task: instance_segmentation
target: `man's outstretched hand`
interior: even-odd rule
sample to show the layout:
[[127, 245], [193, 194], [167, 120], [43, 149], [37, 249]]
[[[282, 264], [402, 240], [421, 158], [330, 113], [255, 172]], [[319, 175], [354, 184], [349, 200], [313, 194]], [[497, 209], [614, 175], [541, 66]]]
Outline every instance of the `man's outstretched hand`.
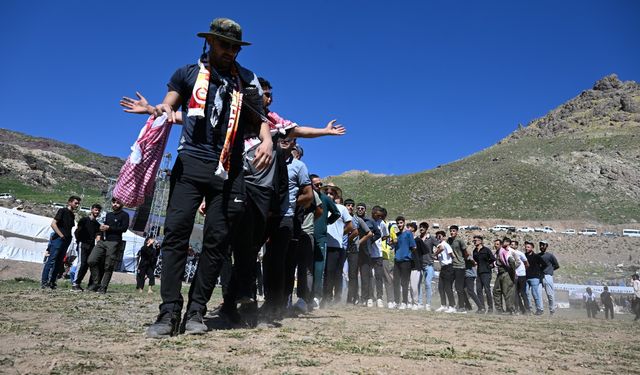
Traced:
[[126, 97], [122, 97], [119, 104], [126, 109], [123, 110], [128, 113], [143, 114], [154, 114], [154, 107], [150, 106], [147, 100], [143, 95], [136, 91], [137, 100], [132, 98]]
[[325, 128], [325, 132], [326, 131], [328, 135], [335, 135], [340, 136], [345, 134], [346, 133], [346, 129], [340, 124], [336, 124], [335, 125], [336, 121], [335, 119], [329, 122]]

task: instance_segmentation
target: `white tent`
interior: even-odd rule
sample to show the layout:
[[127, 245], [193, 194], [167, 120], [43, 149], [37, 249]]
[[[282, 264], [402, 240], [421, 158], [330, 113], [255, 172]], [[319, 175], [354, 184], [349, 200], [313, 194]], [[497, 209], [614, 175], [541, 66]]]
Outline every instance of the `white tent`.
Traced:
[[[52, 218], [27, 213], [20, 211], [4, 208], [0, 208], [0, 259], [7, 259], [42, 263], [44, 258], [44, 254], [47, 248], [50, 235], [53, 231], [51, 227]], [[144, 238], [135, 234], [129, 230], [123, 234], [123, 239], [126, 243], [121, 269], [131, 272], [135, 271], [135, 265], [137, 251], [144, 245]]]
[[7, 259], [34, 262], [42, 262], [48, 243], [50, 234], [52, 230], [50, 226], [53, 219], [47, 217], [26, 213], [16, 210], [0, 208], [0, 259]]

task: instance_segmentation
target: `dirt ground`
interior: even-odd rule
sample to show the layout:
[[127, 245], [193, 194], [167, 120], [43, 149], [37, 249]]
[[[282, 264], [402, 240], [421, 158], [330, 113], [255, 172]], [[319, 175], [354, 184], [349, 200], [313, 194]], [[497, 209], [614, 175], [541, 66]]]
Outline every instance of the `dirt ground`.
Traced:
[[[0, 273], [0, 324], [0, 374], [47, 373], [58, 374], [103, 373], [142, 373], [146, 374], [185, 373], [238, 374], [272, 373], [331, 374], [459, 373], [463, 372], [541, 374], [585, 373], [616, 374], [640, 373], [640, 323], [634, 323], [630, 315], [618, 315], [615, 320], [587, 319], [585, 310], [561, 310], [554, 316], [510, 316], [444, 313], [359, 307], [335, 307], [282, 321], [282, 326], [275, 328], [235, 329], [214, 329], [204, 336], [179, 336], [163, 340], [145, 339], [145, 327], [154, 319], [159, 301], [158, 294], [136, 293], [133, 284], [124, 279], [112, 287], [107, 295], [71, 292], [65, 282], [55, 291], [39, 289], [37, 281], [9, 277], [10, 264], [4, 260], [5, 272]], [[220, 302], [219, 289], [215, 290], [210, 307]], [[219, 327], [219, 317], [208, 320], [210, 327]]]

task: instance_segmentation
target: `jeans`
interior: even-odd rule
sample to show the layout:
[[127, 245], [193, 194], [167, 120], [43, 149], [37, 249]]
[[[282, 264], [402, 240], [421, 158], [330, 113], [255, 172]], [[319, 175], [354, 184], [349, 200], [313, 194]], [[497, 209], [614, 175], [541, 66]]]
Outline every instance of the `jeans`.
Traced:
[[544, 275], [543, 285], [548, 299], [549, 307], [550, 312], [554, 313], [556, 308], [555, 301], [555, 294], [554, 289], [553, 276], [551, 275]]
[[[89, 268], [88, 263], [88, 259], [94, 246], [94, 243], [81, 243], [80, 246], [80, 256], [79, 254], [80, 265], [77, 272], [72, 285], [80, 285]], [[89, 287], [92, 283], [91, 277], [89, 280]]]
[[422, 279], [422, 271], [413, 269], [412, 268], [410, 276], [410, 295], [411, 297], [409, 302], [415, 305], [419, 304], [420, 287]]
[[465, 292], [465, 269], [455, 268], [453, 269], [455, 281], [455, 286], [456, 292], [458, 299], [457, 307], [461, 309], [466, 308], [470, 308], [469, 302]]
[[187, 250], [197, 211], [204, 198], [206, 202], [206, 214], [204, 222], [202, 248], [198, 266], [189, 290], [189, 308], [206, 312], [206, 307], [218, 279], [223, 263], [230, 258], [231, 230], [240, 218], [244, 210], [245, 191], [243, 174], [231, 173], [226, 181], [215, 175], [218, 162], [203, 160], [180, 154], [175, 163], [171, 174], [169, 198], [165, 222], [164, 237], [161, 250], [162, 256], [161, 293], [162, 301], [159, 311], [173, 313], [182, 311], [183, 299], [181, 292], [182, 280], [188, 255]]
[[71, 242], [71, 238], [61, 238], [56, 236], [57, 238], [51, 241], [51, 245], [49, 249], [49, 257], [44, 265], [41, 280], [42, 285], [55, 285], [58, 275], [62, 269], [64, 257]]
[[[424, 280], [424, 284], [426, 297], [426, 305], [431, 305], [432, 295], [432, 285], [431, 285], [434, 275], [434, 270], [433, 265], [424, 265], [422, 272], [422, 279]], [[419, 287], [418, 296], [418, 305], [423, 303], [422, 295], [422, 291]]]
[[[452, 265], [445, 265], [441, 267], [439, 277], [439, 281], [438, 288], [440, 296], [441, 302], [441, 306], [450, 307], [454, 307], [455, 303], [453, 291], [454, 273]], [[448, 298], [448, 304], [446, 303]]]
[[534, 300], [536, 308], [536, 312], [540, 311], [544, 311], [542, 300], [540, 293], [540, 278], [528, 278], [526, 285], [526, 290], [525, 294], [528, 301], [528, 292], [530, 289]]
[[483, 309], [485, 308], [484, 297], [486, 294], [487, 302], [486, 308], [490, 311], [492, 311], [494, 306], [493, 297], [490, 284], [492, 277], [492, 273], [488, 272], [489, 273], [480, 273], [476, 281], [476, 292], [482, 308]]
[[[384, 288], [387, 294], [387, 302], [394, 302], [393, 272], [394, 268], [394, 261], [386, 259], [379, 258], [382, 279], [384, 283]], [[376, 270], [376, 284], [377, 298], [382, 299], [382, 286], [380, 283], [380, 288], [378, 292], [378, 285], [377, 268], [373, 268]]]
[[360, 275], [360, 279], [361, 289], [360, 297], [362, 302], [366, 303], [368, 299], [373, 299], [372, 292], [372, 285], [371, 281], [372, 271], [372, 262], [370, 257], [367, 253], [361, 252], [358, 255], [358, 267]]
[[[479, 310], [485, 309], [479, 298], [476, 292], [475, 284], [476, 278], [477, 277], [465, 277], [465, 290], [468, 296], [469, 297], [473, 300]], [[471, 307], [469, 303], [469, 305], [465, 307], [469, 310], [471, 310]]]
[[516, 276], [514, 296], [516, 303], [516, 309], [519, 309], [521, 313], [525, 314], [524, 313], [531, 310], [530, 302], [527, 296], [526, 291], [526, 287], [527, 283], [526, 280], [526, 276]]
[[297, 285], [297, 297], [303, 299], [305, 302], [310, 303], [312, 299], [313, 272], [314, 264], [313, 258], [314, 240], [313, 235], [303, 232], [300, 235], [298, 242]]
[[359, 252], [347, 252], [348, 272], [348, 286], [347, 303], [355, 303], [358, 299], [358, 291], [359, 287], [358, 278], [359, 269], [358, 260]]
[[327, 251], [327, 247], [326, 242], [322, 243], [316, 242], [314, 245], [314, 264], [313, 287], [313, 297], [317, 298], [319, 299], [323, 297], [324, 271], [326, 262]]
[[286, 283], [286, 261], [289, 250], [289, 244], [293, 235], [293, 221], [292, 217], [282, 217], [282, 218], [270, 220], [267, 225], [267, 232], [270, 236], [270, 240], [267, 244], [263, 260], [263, 272], [264, 282], [265, 304], [273, 308], [278, 309], [284, 308], [286, 304], [286, 297], [285, 293]]
[[408, 289], [410, 280], [411, 272], [411, 261], [396, 261], [394, 265], [393, 274], [393, 281], [395, 301], [396, 305], [401, 303], [400, 296], [402, 296], [402, 303], [407, 304], [408, 302]]
[[345, 258], [346, 260], [346, 253], [344, 249], [337, 247], [327, 247], [327, 252], [326, 273], [324, 283], [324, 293], [323, 300], [325, 303], [332, 302], [338, 303], [341, 299], [342, 293], [342, 274]]

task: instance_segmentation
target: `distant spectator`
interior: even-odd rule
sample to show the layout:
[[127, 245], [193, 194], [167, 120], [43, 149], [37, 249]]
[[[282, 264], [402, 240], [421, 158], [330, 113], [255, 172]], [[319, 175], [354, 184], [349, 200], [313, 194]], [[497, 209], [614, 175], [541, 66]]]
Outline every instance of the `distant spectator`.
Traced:
[[[80, 219], [75, 233], [75, 237], [80, 249], [79, 253], [80, 262], [78, 270], [73, 281], [72, 290], [75, 291], [83, 291], [81, 284], [84, 277], [89, 268], [88, 263], [88, 259], [95, 245], [100, 225], [97, 220], [102, 208], [100, 204], [93, 204], [89, 215]], [[92, 287], [92, 279], [90, 276], [89, 280], [88, 287]]]
[[136, 279], [137, 283], [136, 288], [141, 294], [144, 289], [145, 278], [148, 278], [148, 294], [153, 293], [152, 287], [155, 285], [155, 276], [154, 274], [157, 257], [157, 250], [154, 238], [147, 238], [146, 242], [139, 251], [139, 260], [136, 275]]
[[100, 225], [101, 237], [92, 252], [88, 260], [94, 284], [90, 290], [103, 294], [107, 291], [115, 266], [119, 259], [122, 241], [122, 234], [127, 231], [129, 224], [129, 214], [122, 210], [124, 204], [116, 198], [112, 198], [112, 212], [107, 213], [104, 224]]
[[634, 321], [636, 321], [640, 320], [640, 279], [637, 273], [632, 276], [633, 283], [634, 295], [634, 296], [632, 304], [632, 310], [635, 314], [635, 318]]
[[597, 313], [599, 310], [599, 308], [596, 301], [596, 297], [591, 288], [587, 286], [586, 291], [583, 295], [583, 299], [587, 313], [588, 318], [595, 318]]
[[539, 245], [540, 247], [540, 256], [543, 262], [542, 275], [543, 273], [543, 283], [544, 289], [548, 299], [550, 314], [553, 315], [556, 309], [555, 299], [555, 295], [553, 277], [554, 271], [560, 267], [556, 258], [552, 253], [547, 252], [548, 242], [544, 241], [540, 241]]
[[614, 303], [613, 298], [610, 293], [608, 289], [608, 286], [604, 286], [603, 291], [600, 296], [601, 302], [604, 308], [605, 312], [605, 319], [609, 319], [609, 314], [611, 317], [611, 319], [614, 319], [614, 310], [613, 305]]
[[67, 206], [58, 210], [50, 226], [54, 231], [51, 240], [49, 250], [49, 255], [44, 265], [41, 280], [41, 285], [42, 289], [49, 288], [56, 289], [56, 280], [61, 271], [63, 266], [63, 262], [67, 249], [71, 243], [72, 239], [72, 229], [75, 225], [75, 212], [80, 204], [81, 198], [76, 196], [72, 196], [68, 199]]

